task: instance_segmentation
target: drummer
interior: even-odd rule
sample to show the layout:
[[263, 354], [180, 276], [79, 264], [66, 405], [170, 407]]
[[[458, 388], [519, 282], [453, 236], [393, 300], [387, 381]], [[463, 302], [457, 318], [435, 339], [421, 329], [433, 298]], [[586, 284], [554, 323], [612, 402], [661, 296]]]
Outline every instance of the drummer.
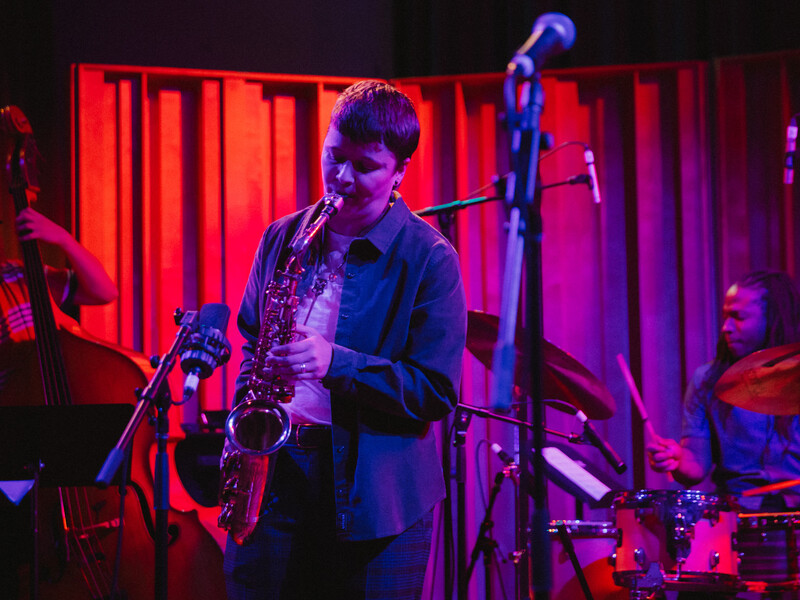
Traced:
[[[710, 473], [719, 493], [740, 495], [747, 490], [782, 481], [800, 479], [800, 427], [797, 416], [770, 416], [727, 404], [713, 394], [715, 384], [733, 363], [759, 350], [800, 341], [800, 294], [787, 274], [775, 271], [756, 271], [748, 274], [727, 290], [722, 311], [722, 326], [714, 360], [698, 368], [691, 380], [684, 398], [681, 440], [659, 438], [649, 443], [646, 448], [651, 466], [657, 472], [671, 472], [676, 481], [688, 488], [698, 485]], [[776, 512], [800, 509], [800, 488], [792, 487], [775, 494], [740, 497], [742, 508], [749, 511]]]

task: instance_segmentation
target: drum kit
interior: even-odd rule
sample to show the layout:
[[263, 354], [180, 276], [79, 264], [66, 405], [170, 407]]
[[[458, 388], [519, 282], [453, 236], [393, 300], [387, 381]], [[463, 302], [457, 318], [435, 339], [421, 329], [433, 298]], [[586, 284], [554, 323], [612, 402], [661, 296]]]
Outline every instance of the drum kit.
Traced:
[[[732, 597], [743, 592], [748, 597], [800, 597], [800, 512], [776, 513], [741, 513], [736, 497], [693, 490], [641, 490], [616, 492], [613, 501], [614, 522], [551, 521], [550, 536], [571, 554], [575, 577], [567, 578], [556, 572], [553, 582], [553, 597], [560, 600], [570, 598], [634, 599], [663, 597], [669, 591], [715, 594]], [[769, 415], [800, 415], [800, 343], [759, 351], [735, 363], [720, 379], [714, 391], [719, 398], [738, 407]], [[617, 409], [608, 388], [572, 356], [543, 339], [545, 363], [543, 371], [545, 398], [565, 401], [594, 419], [609, 419]], [[497, 338], [497, 317], [472, 310], [468, 316], [467, 348], [485, 367], [492, 369], [492, 354]], [[800, 480], [789, 480], [746, 491], [745, 496], [761, 495], [800, 485]], [[525, 369], [517, 369], [514, 382], [525, 391], [529, 384]], [[517, 343], [517, 366], [526, 364], [521, 352]], [[574, 585], [577, 576], [584, 588]]]

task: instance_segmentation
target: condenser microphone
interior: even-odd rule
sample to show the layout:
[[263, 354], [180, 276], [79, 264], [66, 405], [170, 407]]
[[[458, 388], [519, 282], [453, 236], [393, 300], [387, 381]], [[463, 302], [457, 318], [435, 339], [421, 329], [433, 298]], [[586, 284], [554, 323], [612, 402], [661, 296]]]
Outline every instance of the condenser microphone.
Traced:
[[535, 22], [530, 37], [516, 52], [508, 66], [508, 74], [514, 74], [518, 68], [522, 77], [529, 77], [539, 70], [547, 59], [570, 49], [574, 43], [576, 34], [574, 23], [564, 14], [554, 12], [542, 14]]
[[597, 175], [593, 153], [589, 146], [585, 147], [584, 156], [590, 180], [589, 185], [593, 195], [594, 203], [599, 204], [601, 200]]
[[583, 437], [592, 445], [599, 450], [608, 463], [609, 463], [619, 475], [626, 471], [627, 467], [620, 457], [609, 444], [600, 437], [586, 416], [582, 411], [578, 410], [575, 416], [584, 424], [584, 432]]
[[493, 452], [495, 452], [504, 464], [509, 467], [513, 468], [517, 468], [518, 466], [512, 457], [506, 452], [503, 449], [500, 445], [496, 443], [492, 443], [490, 447]]
[[535, 483], [533, 476], [527, 471], [523, 469], [519, 469], [519, 467], [512, 457], [497, 443], [491, 443], [491, 449], [507, 467], [517, 473], [521, 487], [526, 493], [532, 497], [534, 497]]
[[787, 131], [784, 168], [784, 184], [793, 184], [794, 172], [793, 163], [796, 146], [796, 142], [798, 133], [796, 115], [791, 118]]
[[230, 357], [231, 345], [225, 337], [225, 333], [230, 315], [230, 310], [225, 304], [217, 303], [210, 303], [202, 306], [199, 312], [197, 328], [188, 338], [183, 347], [181, 354], [181, 368], [186, 375], [184, 384], [183, 401], [190, 399], [196, 391], [200, 380], [207, 378], [212, 374], [215, 368], [225, 363]]

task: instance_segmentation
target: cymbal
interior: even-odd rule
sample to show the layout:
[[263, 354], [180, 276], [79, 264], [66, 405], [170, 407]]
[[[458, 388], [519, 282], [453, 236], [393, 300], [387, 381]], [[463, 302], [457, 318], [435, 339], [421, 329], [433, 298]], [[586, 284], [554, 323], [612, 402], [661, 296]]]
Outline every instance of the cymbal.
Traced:
[[725, 371], [714, 388], [714, 392], [721, 400], [738, 407], [764, 414], [779, 416], [790, 416], [800, 414], [800, 342], [758, 351], [742, 358]]
[[[605, 385], [599, 380], [575, 358], [546, 340], [542, 340], [544, 361], [543, 368], [543, 391], [544, 399], [553, 399], [564, 400], [583, 412], [592, 420], [602, 420], [610, 418], [616, 411], [615, 400]], [[485, 366], [491, 370], [499, 328], [499, 317], [479, 311], [468, 311], [467, 349]], [[515, 383], [529, 393], [531, 388], [530, 381], [529, 358], [522, 353], [523, 332], [517, 329], [515, 342], [516, 350]]]
[[773, 492], [800, 485], [800, 480], [786, 480], [788, 481], [777, 482], [760, 487], [746, 490], [741, 494], [745, 497], [759, 495], [768, 494]]

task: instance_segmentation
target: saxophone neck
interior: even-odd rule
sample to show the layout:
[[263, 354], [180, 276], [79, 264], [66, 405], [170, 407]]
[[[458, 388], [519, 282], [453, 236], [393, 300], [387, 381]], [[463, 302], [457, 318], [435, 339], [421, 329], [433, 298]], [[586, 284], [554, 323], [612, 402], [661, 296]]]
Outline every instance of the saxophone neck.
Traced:
[[302, 234], [292, 241], [290, 247], [293, 256], [300, 257], [306, 252], [311, 242], [318, 234], [327, 221], [338, 213], [344, 203], [343, 197], [337, 194], [326, 194], [322, 199], [323, 205], [319, 214], [313, 222], [306, 227]]

